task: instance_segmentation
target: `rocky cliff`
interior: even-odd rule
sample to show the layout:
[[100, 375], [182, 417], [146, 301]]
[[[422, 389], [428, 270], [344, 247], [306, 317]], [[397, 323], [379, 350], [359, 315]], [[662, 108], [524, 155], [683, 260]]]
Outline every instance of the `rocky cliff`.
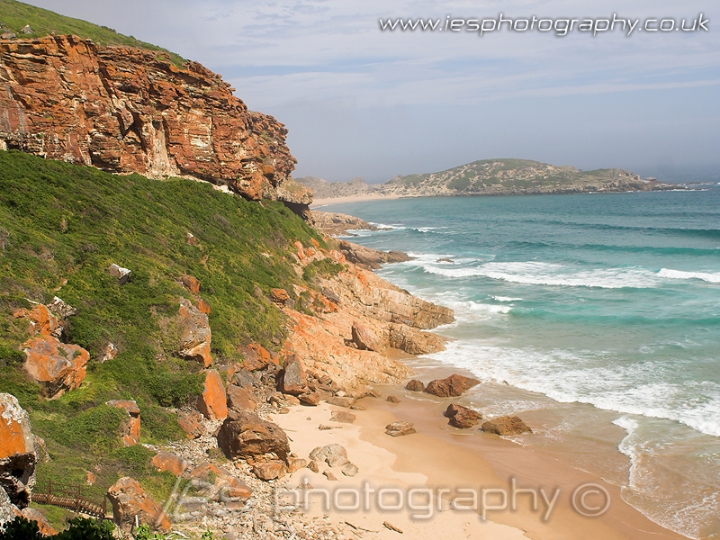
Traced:
[[116, 173], [138, 173], [152, 178], [185, 177], [208, 181], [252, 200], [267, 199], [282, 200], [296, 211], [303, 211], [311, 201], [308, 190], [293, 183], [289, 176], [296, 162], [285, 144], [286, 129], [271, 116], [249, 111], [244, 103], [232, 94], [233, 89], [217, 75], [195, 62], [186, 62], [181, 68], [174, 65], [167, 54], [123, 46], [103, 47], [71, 35], [46, 37], [27, 41], [11, 40], [0, 41], [0, 149], [17, 149], [48, 158], [88, 165]]

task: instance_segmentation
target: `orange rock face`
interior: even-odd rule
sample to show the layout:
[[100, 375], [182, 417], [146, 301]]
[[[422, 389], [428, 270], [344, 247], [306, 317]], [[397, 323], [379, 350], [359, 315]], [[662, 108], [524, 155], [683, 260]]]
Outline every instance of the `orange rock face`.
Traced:
[[44, 536], [52, 536], [57, 534], [57, 532], [50, 524], [45, 516], [38, 510], [30, 507], [23, 509], [21, 513], [23, 517], [31, 521], [35, 521], [41, 534]]
[[43, 395], [50, 399], [57, 398], [69, 390], [77, 389], [84, 380], [86, 373], [86, 366], [89, 359], [89, 353], [84, 349], [76, 345], [63, 344], [50, 335], [40, 335], [29, 340], [23, 345], [26, 356], [24, 367], [31, 377], [41, 385]]
[[38, 304], [30, 310], [22, 309], [17, 311], [12, 315], [16, 318], [26, 318], [31, 322], [31, 333], [59, 337], [59, 331], [61, 328], [61, 322], [49, 310], [44, 304]]
[[200, 289], [200, 281], [196, 278], [192, 276], [188, 275], [184, 275], [181, 279], [183, 286], [191, 292], [195, 294], [199, 293]]
[[180, 411], [178, 414], [178, 424], [185, 432], [188, 438], [193, 439], [200, 437], [206, 432], [202, 424], [202, 415], [196, 411]]
[[129, 477], [123, 477], [108, 489], [107, 495], [112, 504], [115, 523], [124, 529], [132, 528], [136, 515], [141, 523], [146, 524], [155, 529], [166, 531], [170, 530], [171, 524], [169, 519], [164, 513], [161, 506], [151, 498], [137, 481]]
[[127, 400], [113, 400], [106, 402], [106, 405], [122, 409], [128, 413], [128, 418], [124, 423], [122, 427], [123, 435], [123, 441], [125, 446], [132, 446], [140, 443], [140, 428], [141, 424], [140, 417], [140, 411], [135, 401]]
[[205, 380], [204, 390], [198, 401], [198, 409], [208, 418], [212, 420], [224, 420], [228, 415], [227, 398], [223, 382], [218, 372], [214, 370], [209, 370]]
[[34, 439], [32, 434], [28, 415], [13, 395], [5, 393], [0, 393], [0, 491], [8, 496], [12, 503], [20, 508], [24, 508], [28, 505], [30, 497], [30, 491], [34, 482], [35, 466], [37, 459], [34, 447]]
[[161, 451], [153, 458], [152, 463], [153, 466], [160, 471], [170, 472], [176, 476], [183, 474], [187, 467], [187, 464], [185, 460], [171, 453]]
[[3, 61], [0, 73], [0, 139], [5, 145], [48, 158], [84, 164], [119, 173], [137, 172], [149, 177], [188, 176], [227, 186], [233, 191], [249, 199], [263, 198], [296, 201], [307, 198], [308, 190], [298, 185], [290, 189], [278, 189], [288, 178], [296, 162], [285, 145], [286, 128], [272, 117], [249, 111], [244, 103], [232, 94], [233, 89], [217, 75], [197, 63], [188, 62], [178, 69], [159, 53], [127, 47], [101, 47], [75, 36], [50, 36], [28, 41], [0, 41], [0, 51]]

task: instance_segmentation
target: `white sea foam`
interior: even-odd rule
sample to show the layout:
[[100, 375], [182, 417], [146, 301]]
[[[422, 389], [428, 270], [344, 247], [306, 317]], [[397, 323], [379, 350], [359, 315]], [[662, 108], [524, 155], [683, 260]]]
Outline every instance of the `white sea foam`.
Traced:
[[460, 340], [449, 344], [446, 350], [429, 356], [441, 362], [467, 369], [484, 381], [501, 384], [505, 382], [515, 387], [543, 394], [559, 402], [569, 403], [578, 402], [591, 404], [601, 409], [622, 413], [677, 421], [707, 435], [720, 436], [720, 384], [707, 381], [672, 383], [666, 368], [651, 361], [623, 366], [602, 359], [608, 353], [584, 351], [574, 352], [562, 350], [544, 351], [508, 347], [479, 340]]
[[694, 279], [701, 280], [712, 283], [720, 283], [720, 272], [715, 273], [701, 272], [691, 272], [662, 268], [658, 274], [658, 276], [670, 279]]
[[524, 299], [520, 298], [518, 298], [499, 296], [491, 296], [492, 299], [499, 302], [510, 302], [521, 301]]
[[426, 272], [452, 278], [485, 277], [506, 282], [533, 285], [608, 288], [606, 289], [625, 288], [650, 288], [658, 286], [658, 276], [651, 271], [640, 268], [619, 268], [584, 270], [573, 272], [558, 264], [535, 262], [488, 262], [475, 266], [467, 266], [459, 268], [450, 268], [427, 264], [422, 265]]

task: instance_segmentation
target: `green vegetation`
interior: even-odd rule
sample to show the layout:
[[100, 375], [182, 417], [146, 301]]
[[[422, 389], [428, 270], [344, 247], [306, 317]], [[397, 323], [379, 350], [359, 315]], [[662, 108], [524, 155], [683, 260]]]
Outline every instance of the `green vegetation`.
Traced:
[[[85, 39], [90, 39], [96, 44], [105, 46], [112, 45], [124, 45], [154, 51], [166, 56], [174, 64], [178, 66], [184, 64], [184, 59], [178, 55], [151, 44], [143, 42], [131, 36], [126, 36], [118, 33], [113, 29], [68, 17], [40, 8], [12, 0], [0, 0], [0, 22], [3, 26], [3, 31], [8, 30], [16, 34], [19, 38], [28, 39], [46, 36], [53, 33], [58, 35], [73, 34]], [[33, 32], [26, 35], [20, 31], [28, 24]]]
[[303, 273], [303, 278], [308, 282], [318, 275], [325, 278], [329, 278], [337, 275], [345, 269], [345, 266], [340, 263], [327, 259], [323, 259], [314, 261], [305, 266]]
[[[309, 246], [313, 238], [325, 247], [322, 238], [282, 204], [264, 201], [262, 205], [216, 191], [209, 184], [179, 179], [158, 182], [138, 175], [116, 176], [91, 168], [48, 160], [17, 152], [0, 152], [0, 391], [14, 394], [29, 413], [34, 432], [45, 440], [52, 461], [38, 463], [38, 481], [84, 485], [89, 471], [98, 481], [84, 491], [84, 496], [99, 501], [107, 488], [121, 476], [130, 475], [142, 482], [159, 501], [168, 495], [174, 478], [149, 466], [152, 454], [140, 446], [123, 449], [119, 434], [126, 413], [103, 404], [110, 399], [136, 399], [141, 412], [141, 442], [155, 443], [184, 437], [169, 407], [194, 402], [202, 389], [204, 377], [199, 363], [177, 357], [179, 332], [176, 319], [180, 298], [202, 299], [211, 307], [212, 355], [217, 364], [242, 362], [241, 345], [255, 341], [275, 351], [284, 338], [285, 316], [268, 299], [270, 288], [279, 287], [292, 292], [294, 283], [315, 288], [313, 276], [335, 274], [343, 268], [333, 262], [313, 264], [303, 281], [292, 267], [295, 240]], [[20, 347], [30, 336], [27, 320], [12, 317], [16, 310], [33, 306], [30, 301], [48, 303], [57, 295], [79, 312], [68, 319], [63, 340], [84, 347], [92, 354], [83, 386], [52, 401], [40, 399], [38, 386], [26, 377]], [[106, 271], [112, 262], [132, 270], [129, 281], [122, 286]], [[201, 280], [200, 294], [194, 296], [181, 285], [181, 276], [188, 274]], [[115, 359], [103, 363], [97, 362], [110, 342], [120, 351]], [[188, 231], [197, 242], [188, 243]]]

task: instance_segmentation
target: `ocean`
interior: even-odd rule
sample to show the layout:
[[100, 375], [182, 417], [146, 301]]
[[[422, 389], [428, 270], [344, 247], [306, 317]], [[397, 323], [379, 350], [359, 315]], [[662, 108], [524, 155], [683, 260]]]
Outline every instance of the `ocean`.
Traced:
[[377, 274], [414, 294], [455, 310], [457, 321], [436, 331], [453, 339], [445, 351], [418, 359], [418, 366], [446, 365], [467, 369], [483, 382], [466, 399], [485, 416], [518, 414], [536, 431], [516, 439], [521, 444], [550, 452], [578, 468], [592, 472], [621, 487], [624, 499], [657, 523], [693, 539], [720, 534], [720, 184], [710, 182], [690, 191], [601, 194], [488, 197], [426, 198], [350, 203], [319, 208], [358, 216], [387, 230], [357, 232], [354, 242], [379, 249], [407, 251], [415, 260], [383, 267]]

